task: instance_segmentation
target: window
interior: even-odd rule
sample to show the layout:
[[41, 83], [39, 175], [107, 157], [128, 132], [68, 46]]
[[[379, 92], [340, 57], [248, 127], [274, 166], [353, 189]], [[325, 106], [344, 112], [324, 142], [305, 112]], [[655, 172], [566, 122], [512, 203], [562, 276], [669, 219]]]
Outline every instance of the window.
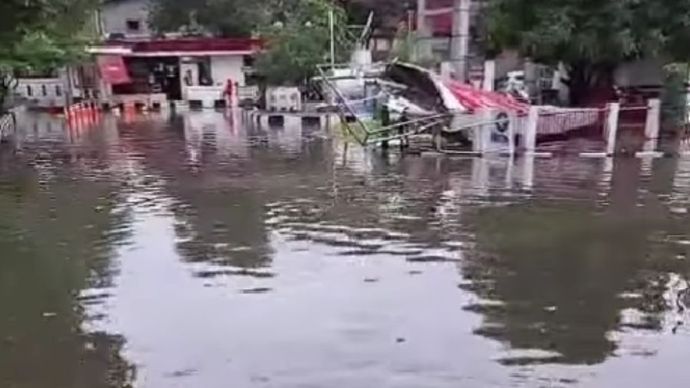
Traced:
[[26, 88], [26, 93], [28, 97], [34, 96], [33, 95], [33, 91], [31, 85], [27, 85]]
[[140, 32], [140, 26], [141, 28], [140, 21], [138, 20], [128, 19], [126, 22], [127, 31], [130, 32]]
[[62, 89], [60, 85], [55, 85], [55, 95], [59, 97], [62, 96]]
[[198, 85], [205, 86], [213, 86], [213, 80], [211, 70], [211, 66], [210, 57], [202, 57], [198, 59]]
[[255, 59], [254, 57], [249, 55], [245, 55], [244, 57], [243, 55], [243, 66], [246, 67], [253, 67], [255, 64]]
[[46, 85], [41, 85], [42, 96], [46, 97], [48, 95], [47, 93], [47, 89]]

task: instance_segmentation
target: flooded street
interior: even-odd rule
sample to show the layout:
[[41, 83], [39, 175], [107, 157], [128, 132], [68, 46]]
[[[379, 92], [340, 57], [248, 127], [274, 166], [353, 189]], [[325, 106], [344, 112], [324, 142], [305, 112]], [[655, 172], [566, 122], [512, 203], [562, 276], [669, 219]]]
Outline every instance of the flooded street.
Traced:
[[76, 131], [58, 120], [34, 115], [14, 144], [0, 145], [0, 388], [322, 387], [441, 388], [452, 387], [684, 387], [690, 379], [690, 288], [690, 159], [586, 159], [571, 157], [508, 160], [387, 155], [343, 143], [316, 127], [244, 129], [239, 118], [211, 112], [121, 120], [106, 116], [101, 126]]

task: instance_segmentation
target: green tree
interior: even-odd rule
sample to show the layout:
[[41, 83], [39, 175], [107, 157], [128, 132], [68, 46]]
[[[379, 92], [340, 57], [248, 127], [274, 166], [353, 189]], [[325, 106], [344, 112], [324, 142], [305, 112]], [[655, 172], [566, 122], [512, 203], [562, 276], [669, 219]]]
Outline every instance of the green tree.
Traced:
[[491, 0], [488, 12], [488, 20], [491, 49], [496, 50], [507, 48], [518, 49], [522, 54], [542, 63], [549, 64], [564, 63], [569, 71], [571, 102], [576, 104], [584, 102], [584, 97], [593, 89], [611, 87], [613, 71], [620, 63], [645, 57], [686, 58], [690, 45], [690, 2], [682, 0], [614, 0], [602, 1], [580, 0]]
[[216, 36], [227, 37], [249, 37], [262, 22], [266, 22], [268, 15], [268, 7], [261, 1], [235, 0], [154, 0], [152, 4], [149, 23], [154, 30], [160, 33], [171, 32], [182, 32], [192, 34], [208, 33]]
[[668, 64], [664, 69], [664, 87], [662, 91], [662, 116], [671, 128], [680, 128], [686, 117], [687, 109], [687, 84], [690, 73], [690, 65], [686, 63], [680, 64]]
[[2, 0], [0, 4], [0, 81], [0, 110], [4, 105], [5, 99], [13, 90], [12, 73], [18, 70], [31, 71], [43, 71], [55, 68], [80, 59], [92, 33], [86, 26], [91, 26], [93, 12], [98, 4], [98, 0]]
[[267, 83], [276, 85], [297, 84], [314, 74], [315, 66], [328, 60], [330, 49], [329, 11], [334, 10], [338, 52], [342, 55], [349, 51], [344, 49], [351, 40], [347, 35], [347, 15], [341, 6], [328, 0], [153, 0], [150, 23], [153, 29], [160, 32], [182, 31], [192, 34], [208, 34], [224, 37], [234, 37], [261, 36], [267, 42], [267, 49], [257, 59], [257, 69]]
[[349, 43], [353, 40], [347, 35], [346, 20], [346, 15], [343, 9], [332, 5], [327, 0], [277, 0], [271, 26], [262, 29], [261, 36], [267, 40], [267, 50], [260, 55], [257, 61], [257, 70], [265, 79], [268, 84], [277, 85], [296, 85], [313, 75], [318, 64], [327, 63], [330, 59], [330, 35], [329, 12], [334, 11], [335, 40], [337, 45], [336, 59], [341, 60], [349, 54]]

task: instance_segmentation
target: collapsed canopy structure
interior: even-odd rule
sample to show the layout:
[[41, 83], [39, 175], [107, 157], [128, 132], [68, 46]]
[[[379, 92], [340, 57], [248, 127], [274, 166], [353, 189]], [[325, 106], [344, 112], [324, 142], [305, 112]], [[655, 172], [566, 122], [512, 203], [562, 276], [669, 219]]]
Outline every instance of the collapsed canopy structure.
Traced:
[[[436, 99], [442, 103], [444, 108], [450, 111], [457, 112], [471, 113], [481, 109], [495, 109], [525, 114], [529, 111], [529, 104], [521, 102], [512, 96], [504, 93], [483, 90], [452, 80], [443, 80], [437, 75], [425, 69], [415, 65], [398, 62], [394, 62], [388, 66], [383, 78], [387, 78], [407, 86], [409, 94], [424, 92], [427, 101]], [[428, 105], [423, 99], [419, 99], [416, 103]]]
[[417, 65], [399, 62], [355, 68], [349, 65], [339, 69], [324, 67], [320, 68], [322, 79], [328, 85], [345, 129], [362, 145], [372, 144], [396, 139], [407, 140], [412, 135], [427, 133], [438, 139], [441, 135], [477, 149], [490, 140], [478, 140], [485, 137], [500, 138], [503, 143], [511, 136], [510, 142], [514, 151], [518, 138], [524, 138], [529, 112], [536, 107], [537, 117], [532, 118], [531, 132], [536, 134], [529, 138], [547, 141], [585, 130], [603, 135], [606, 108], [566, 108], [551, 106], [534, 107], [510, 94], [483, 90], [442, 77]]
[[[420, 133], [457, 133], [467, 126], [468, 121], [476, 121], [476, 113], [481, 110], [492, 109], [506, 114], [526, 115], [529, 109], [529, 105], [503, 93], [480, 90], [451, 80], [445, 80], [430, 71], [416, 65], [399, 62], [393, 62], [388, 64], [370, 66], [365, 69], [346, 68], [336, 69], [320, 68], [322, 79], [329, 87], [341, 115], [344, 127], [362, 144], [369, 144], [386, 140], [401, 138]], [[356, 124], [351, 124], [353, 117]]]

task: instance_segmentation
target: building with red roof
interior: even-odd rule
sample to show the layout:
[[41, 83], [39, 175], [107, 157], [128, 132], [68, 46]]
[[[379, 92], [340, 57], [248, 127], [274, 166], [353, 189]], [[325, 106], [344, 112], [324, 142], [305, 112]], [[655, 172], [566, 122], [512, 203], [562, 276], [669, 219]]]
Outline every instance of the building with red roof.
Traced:
[[148, 26], [150, 0], [110, 0], [105, 2], [99, 14], [100, 28], [105, 39], [103, 44], [91, 48], [90, 52], [98, 58], [100, 82], [106, 98], [119, 95], [164, 95], [166, 100], [194, 100], [193, 94], [204, 94], [203, 100], [209, 100], [208, 94], [215, 95], [217, 101], [222, 101], [228, 82], [241, 87], [251, 82], [253, 57], [262, 47], [261, 40], [248, 38], [224, 38], [204, 36], [181, 36], [177, 34], [156, 35]]

